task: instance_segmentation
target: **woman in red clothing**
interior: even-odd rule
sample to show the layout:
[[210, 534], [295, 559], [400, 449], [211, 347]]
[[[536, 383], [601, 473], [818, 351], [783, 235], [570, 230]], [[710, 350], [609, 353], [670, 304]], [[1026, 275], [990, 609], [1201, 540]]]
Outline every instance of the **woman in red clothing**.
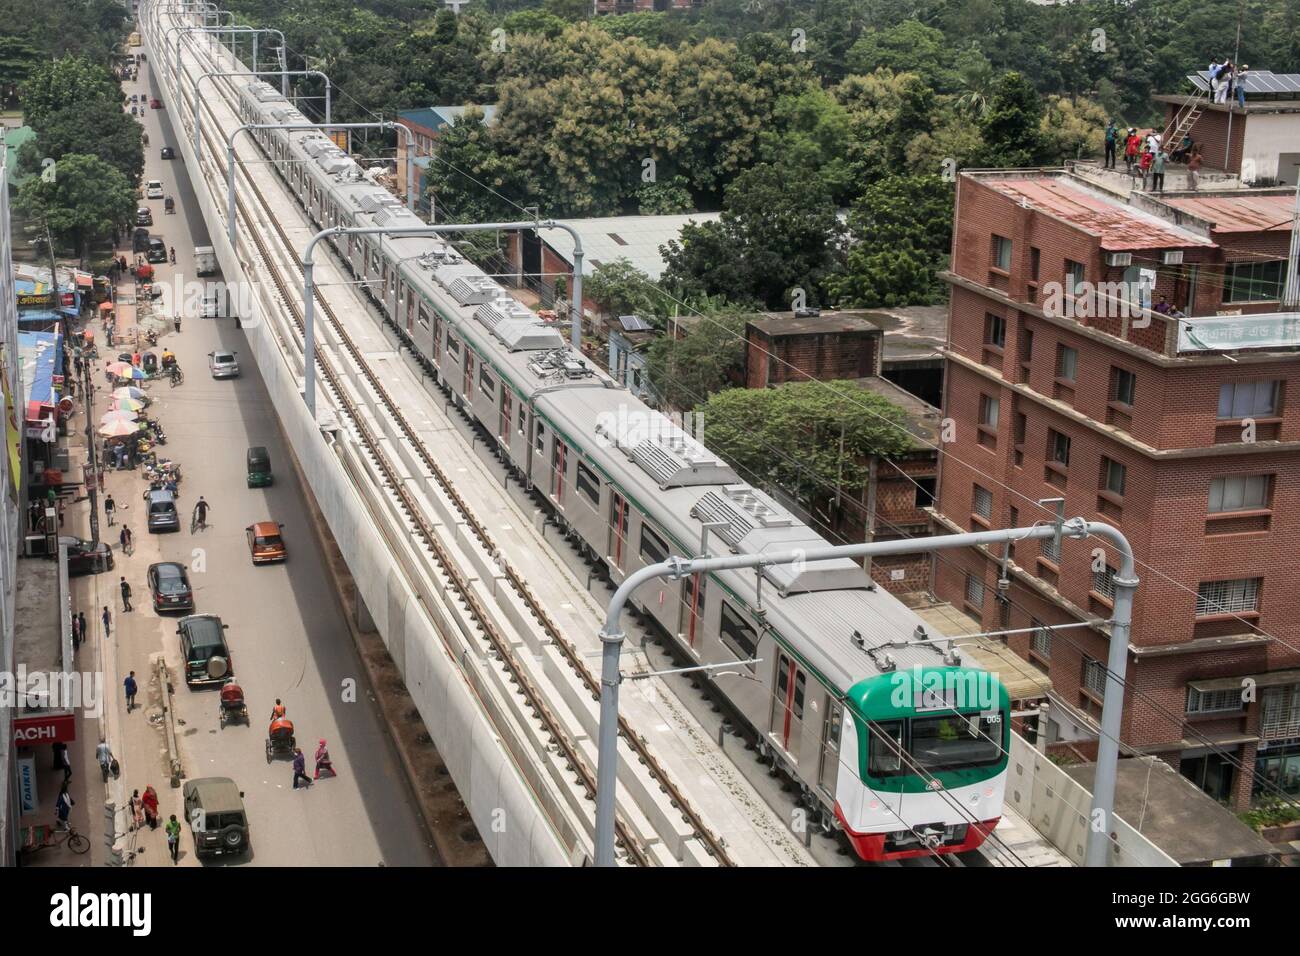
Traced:
[[158, 824], [158, 798], [155, 789], [151, 786], [147, 786], [144, 794], [141, 798], [141, 803], [143, 807], [145, 817], [151, 829], [156, 829]]
[[1125, 143], [1125, 159], [1129, 174], [1133, 174], [1133, 167], [1138, 155], [1138, 151], [1140, 139], [1135, 128], [1130, 128]]

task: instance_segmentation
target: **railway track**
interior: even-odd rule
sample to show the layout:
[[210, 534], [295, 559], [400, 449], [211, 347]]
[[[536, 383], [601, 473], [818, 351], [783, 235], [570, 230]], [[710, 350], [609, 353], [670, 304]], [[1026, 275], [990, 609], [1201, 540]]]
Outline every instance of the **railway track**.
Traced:
[[[445, 549], [416, 499], [403, 485], [399, 472], [382, 449], [381, 440], [367, 423], [361, 407], [348, 396], [340, 374], [318, 348], [317, 365], [337, 407], [342, 410], [389, 491], [398, 501], [411, 530], [424, 544], [437, 567], [449, 583], [555, 745], [562, 751], [568, 768], [575, 773], [590, 800], [595, 798], [595, 773], [523, 667], [454, 558]], [[313, 293], [320, 310], [382, 407], [399, 429], [481, 546], [494, 557], [507, 582], [594, 700], [599, 700], [599, 680], [585, 664], [578, 649], [565, 638], [536, 595], [461, 496], [374, 371], [319, 288]], [[735, 866], [722, 841], [713, 833], [628, 722], [619, 717], [619, 734], [718, 864]], [[303, 316], [250, 208], [237, 192], [236, 207], [247, 227], [239, 235], [250, 238], [275, 286], [276, 294], [300, 334], [304, 331]], [[302, 260], [261, 189], [246, 170], [236, 169], [258, 200], [279, 239], [282, 249], [298, 271], [295, 279], [301, 283]], [[649, 855], [621, 818], [616, 821], [617, 841], [633, 863], [649, 865]], [[205, 100], [199, 102], [214, 122], [205, 128], [206, 155], [219, 173], [223, 189], [225, 170], [215, 157], [224, 156], [224, 143], [215, 143], [209, 129], [221, 127], [214, 110]], [[237, 100], [232, 101], [227, 80], [218, 84], [219, 94], [235, 116], [239, 116]], [[180, 112], [180, 124], [184, 129], [184, 114]]]

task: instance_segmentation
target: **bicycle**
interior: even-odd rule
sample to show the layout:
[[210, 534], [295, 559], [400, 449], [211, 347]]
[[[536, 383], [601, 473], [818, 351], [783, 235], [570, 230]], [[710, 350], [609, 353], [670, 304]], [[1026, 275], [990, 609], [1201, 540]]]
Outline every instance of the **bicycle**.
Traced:
[[[45, 848], [65, 844], [76, 854], [86, 854], [90, 848], [90, 841], [69, 824], [67, 831], [60, 831], [52, 827], [40, 825], [27, 828], [23, 831], [20, 852], [27, 853], [34, 853]], [[65, 833], [61, 838], [55, 834]]]
[[170, 383], [173, 388], [183, 383], [184, 379], [184, 375], [178, 366], [173, 366], [173, 370], [170, 374]]

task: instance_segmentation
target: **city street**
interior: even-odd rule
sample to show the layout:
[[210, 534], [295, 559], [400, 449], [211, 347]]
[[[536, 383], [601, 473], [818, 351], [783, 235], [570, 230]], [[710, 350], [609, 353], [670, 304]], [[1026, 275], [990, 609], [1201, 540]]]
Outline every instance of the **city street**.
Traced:
[[[180, 533], [155, 536], [146, 532], [142, 479], [137, 471], [109, 471], [106, 485], [118, 504], [118, 520], [134, 532], [135, 553], [127, 558], [117, 547], [118, 526], [100, 531], [115, 548], [117, 569], [79, 582], [80, 604], [103, 632], [90, 608], [107, 603], [114, 609], [116, 672], [105, 674], [120, 731], [113, 742], [127, 795], [152, 783], [159, 795], [163, 817], [181, 813], [181, 790], [169, 787], [155, 658], [162, 651], [172, 674], [179, 750], [187, 779], [221, 775], [233, 778], [244, 794], [252, 853], [232, 860], [263, 865], [430, 865], [437, 861], [394, 750], [382, 724], [313, 528], [309, 509], [260, 377], [233, 319], [186, 319], [179, 335], [167, 328], [154, 351], [171, 348], [185, 372], [185, 383], [173, 389], [164, 378], [149, 383], [149, 415], [162, 421], [169, 443], [157, 451], [182, 465], [179, 495]], [[184, 682], [175, 615], [160, 616], [152, 610], [146, 575], [149, 564], [166, 559], [187, 565], [198, 613], [218, 614], [225, 624], [236, 677], [247, 697], [252, 724], [218, 725], [218, 687], [188, 688]], [[158, 282], [195, 281], [192, 249], [208, 240], [181, 162], [160, 160], [160, 147], [176, 143], [166, 110], [146, 110], [143, 121], [149, 139], [144, 180], [159, 179], [176, 202], [176, 215], [165, 215], [163, 200], [143, 200], [154, 212], [150, 233], [176, 249], [177, 265], [156, 266]], [[326, 738], [338, 776], [294, 792], [288, 757], [267, 762], [264, 744], [274, 699], [284, 701], [311, 774], [318, 740]], [[286, 563], [255, 567], [250, 560], [245, 527], [266, 520], [282, 523], [289, 556]], [[268, 448], [275, 480], [270, 488], [247, 488], [245, 450], [254, 444]], [[169, 865], [162, 827], [139, 835], [138, 865]], [[218, 348], [236, 351], [242, 374], [233, 380], [214, 380], [207, 369], [208, 353]], [[106, 408], [103, 358], [112, 358], [97, 328], [102, 357], [96, 372], [96, 421]], [[140, 683], [139, 707], [126, 715], [121, 680], [132, 669]], [[190, 534], [190, 513], [201, 494], [211, 504], [207, 530]], [[134, 611], [124, 614], [116, 583], [124, 574], [133, 588]], [[181, 838], [180, 865], [198, 865], [188, 827]], [[125, 84], [127, 94], [149, 92], [152, 64], [142, 67], [140, 82]]]

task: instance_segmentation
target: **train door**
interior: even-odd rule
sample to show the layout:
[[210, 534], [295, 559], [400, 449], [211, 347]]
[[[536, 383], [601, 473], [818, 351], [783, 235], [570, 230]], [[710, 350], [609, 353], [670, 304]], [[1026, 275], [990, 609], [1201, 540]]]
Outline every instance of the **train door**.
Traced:
[[512, 414], [513, 395], [502, 381], [501, 400], [498, 433], [499, 438], [508, 448], [510, 439], [510, 430]]
[[463, 385], [463, 394], [466, 403], [472, 402], [474, 382], [474, 368], [475, 364], [474, 353], [466, 347], [465, 354]]
[[827, 795], [834, 797], [838, 772], [840, 747], [841, 725], [843, 714], [842, 707], [827, 693], [824, 703], [824, 712], [826, 716], [822, 727], [818, 784]]
[[627, 503], [621, 494], [611, 491], [610, 508], [610, 536], [608, 553], [611, 557], [616, 568], [622, 571], [626, 560], [629, 515]]
[[684, 579], [682, 591], [682, 620], [680, 631], [689, 646], [695, 648], [697, 637], [702, 636], [706, 593], [706, 575], [697, 573], [688, 576]]
[[564, 443], [557, 438], [554, 443], [553, 454], [551, 492], [554, 499], [559, 506], [563, 507], [564, 501], [567, 449]]
[[789, 755], [794, 762], [798, 764], [806, 690], [806, 675], [790, 657], [783, 653], [779, 653], [775, 678], [770, 728], [770, 735]]

